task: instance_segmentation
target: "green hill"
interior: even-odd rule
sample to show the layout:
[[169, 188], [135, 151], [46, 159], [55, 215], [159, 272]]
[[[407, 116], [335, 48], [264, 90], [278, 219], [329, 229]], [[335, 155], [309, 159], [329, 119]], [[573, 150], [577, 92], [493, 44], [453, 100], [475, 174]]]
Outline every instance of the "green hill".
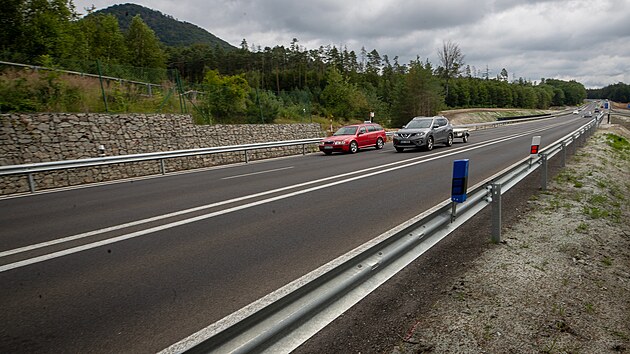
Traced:
[[127, 3], [129, 4], [114, 5], [110, 7], [96, 11], [92, 14], [112, 14], [118, 19], [121, 30], [125, 31], [128, 29], [132, 19], [136, 15], [140, 15], [143, 20], [155, 33], [162, 43], [169, 46], [189, 46], [196, 43], [200, 43], [207, 44], [213, 47], [217, 45], [226, 49], [235, 49], [235, 47], [198, 26], [187, 22], [177, 20], [171, 16], [163, 14], [161, 12], [138, 5]]

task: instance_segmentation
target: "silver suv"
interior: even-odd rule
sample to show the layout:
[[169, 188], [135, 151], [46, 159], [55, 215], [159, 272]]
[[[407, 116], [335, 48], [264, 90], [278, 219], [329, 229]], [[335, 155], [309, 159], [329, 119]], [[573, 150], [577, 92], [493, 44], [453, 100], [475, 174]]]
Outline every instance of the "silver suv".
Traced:
[[423, 147], [431, 151], [436, 143], [443, 143], [447, 146], [453, 145], [453, 128], [448, 119], [442, 116], [435, 116], [433, 117], [415, 117], [406, 125], [395, 133], [393, 137], [393, 144], [397, 152], [402, 152], [406, 148]]

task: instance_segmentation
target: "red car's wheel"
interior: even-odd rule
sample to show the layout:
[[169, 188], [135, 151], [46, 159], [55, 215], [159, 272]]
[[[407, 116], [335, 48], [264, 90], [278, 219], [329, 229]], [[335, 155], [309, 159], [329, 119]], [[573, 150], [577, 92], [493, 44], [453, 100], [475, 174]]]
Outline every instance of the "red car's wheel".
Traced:
[[349, 148], [349, 152], [352, 153], [356, 153], [358, 150], [358, 145], [356, 141], [352, 141], [350, 144]]
[[382, 138], [378, 138], [375, 146], [377, 150], [378, 149], [382, 149], [384, 145], [383, 139]]

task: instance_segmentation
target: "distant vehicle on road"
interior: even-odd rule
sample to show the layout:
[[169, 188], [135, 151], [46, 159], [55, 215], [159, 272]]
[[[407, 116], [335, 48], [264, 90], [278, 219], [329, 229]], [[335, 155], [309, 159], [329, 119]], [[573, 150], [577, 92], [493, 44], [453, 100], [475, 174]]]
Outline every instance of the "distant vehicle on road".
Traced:
[[586, 111], [583, 116], [583, 117], [588, 118], [592, 118], [593, 115], [592, 115], [591, 111]]
[[453, 143], [454, 134], [452, 125], [449, 123], [448, 119], [442, 116], [435, 116], [433, 117], [415, 117], [401, 129], [396, 132], [393, 137], [393, 144], [397, 152], [402, 152], [406, 148], [416, 148], [423, 147], [431, 151], [436, 143], [443, 143], [447, 146], [451, 146]]
[[345, 126], [340, 128], [331, 136], [323, 139], [319, 145], [319, 150], [323, 152], [327, 155], [337, 152], [356, 153], [360, 148], [373, 147], [377, 149], [382, 149], [387, 138], [385, 130], [378, 124], [374, 123], [365, 123]]
[[579, 110], [574, 110], [573, 113], [574, 114], [576, 115], [579, 114]]

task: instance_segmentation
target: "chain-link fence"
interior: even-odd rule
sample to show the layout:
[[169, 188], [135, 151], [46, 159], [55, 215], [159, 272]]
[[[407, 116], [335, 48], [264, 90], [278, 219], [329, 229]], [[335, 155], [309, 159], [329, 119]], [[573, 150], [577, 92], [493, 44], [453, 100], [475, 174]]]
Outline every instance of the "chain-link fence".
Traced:
[[0, 113], [26, 111], [102, 112], [115, 113], [133, 112], [154, 113], [190, 113], [189, 108], [197, 97], [189, 94], [192, 90], [186, 90], [177, 70], [171, 70], [159, 68], [144, 68], [97, 61], [87, 61], [69, 60], [47, 65], [37, 65], [0, 61]]

